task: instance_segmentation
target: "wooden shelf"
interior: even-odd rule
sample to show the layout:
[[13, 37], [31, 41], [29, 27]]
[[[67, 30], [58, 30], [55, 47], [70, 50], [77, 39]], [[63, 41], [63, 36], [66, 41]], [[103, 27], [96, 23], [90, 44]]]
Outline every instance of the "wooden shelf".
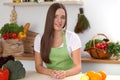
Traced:
[[15, 56], [15, 59], [18, 60], [34, 60], [34, 54], [32, 53], [25, 53], [18, 56]]
[[4, 3], [4, 5], [9, 6], [34, 6], [45, 5], [49, 5], [54, 3], [57, 2], [64, 4], [71, 5], [75, 5], [73, 4], [78, 5], [82, 5], [82, 2], [80, 1], [55, 1], [51, 2], [39, 2], [41, 3], [33, 2], [25, 2], [15, 3], [7, 2], [9, 3]]
[[[89, 56], [90, 55], [84, 55], [86, 56], [82, 56], [82, 62], [87, 63], [97, 63], [110, 64], [120, 64], [120, 60], [110, 59], [94, 59]], [[18, 60], [34, 60], [34, 54], [32, 53], [33, 54], [28, 53], [24, 53], [24, 54], [17, 56], [15, 56], [15, 59]]]
[[110, 64], [120, 64], [120, 60], [116, 60], [112, 58], [110, 59], [94, 59], [89, 56], [90, 55], [84, 55], [86, 56], [82, 56], [82, 62], [89, 63], [97, 63]]

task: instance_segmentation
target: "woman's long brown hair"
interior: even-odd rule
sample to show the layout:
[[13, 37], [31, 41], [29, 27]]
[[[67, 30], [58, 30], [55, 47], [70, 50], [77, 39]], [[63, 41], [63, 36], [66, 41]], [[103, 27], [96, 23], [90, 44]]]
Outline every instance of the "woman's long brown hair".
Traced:
[[48, 10], [46, 18], [45, 28], [44, 31], [41, 41], [41, 47], [40, 51], [42, 60], [46, 63], [50, 63], [49, 55], [50, 53], [51, 47], [53, 43], [54, 28], [53, 25], [54, 27], [54, 21], [56, 10], [60, 8], [64, 9], [66, 16], [66, 21], [64, 26], [62, 27], [65, 27], [67, 23], [67, 13], [65, 8], [63, 4], [59, 3], [55, 3], [53, 4], [52, 4]]

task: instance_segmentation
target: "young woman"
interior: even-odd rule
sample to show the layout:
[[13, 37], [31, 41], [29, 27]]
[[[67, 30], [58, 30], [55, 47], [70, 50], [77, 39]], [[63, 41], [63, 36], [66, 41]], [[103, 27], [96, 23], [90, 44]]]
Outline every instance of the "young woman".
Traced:
[[[73, 32], [69, 31], [66, 30], [67, 18], [67, 13], [65, 7], [60, 3], [53, 3], [48, 10], [47, 16], [46, 19], [45, 27], [44, 32], [42, 36], [40, 36], [40, 34], [36, 36], [34, 44], [35, 56], [35, 61], [36, 71], [42, 74], [50, 75], [51, 76], [55, 78], [60, 79], [80, 73], [81, 69], [81, 49], [80, 51], [81, 46], [81, 42], [78, 36], [78, 35]], [[46, 65], [45, 67], [43, 64], [44, 62]]]

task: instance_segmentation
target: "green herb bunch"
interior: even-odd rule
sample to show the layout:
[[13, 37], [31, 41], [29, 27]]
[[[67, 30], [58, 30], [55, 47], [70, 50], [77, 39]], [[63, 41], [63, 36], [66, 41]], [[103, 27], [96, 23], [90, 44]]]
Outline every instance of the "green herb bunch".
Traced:
[[79, 9], [80, 13], [79, 15], [78, 13], [78, 20], [75, 26], [74, 32], [77, 33], [83, 33], [86, 29], [90, 28], [90, 26], [89, 22], [87, 18], [84, 14], [84, 12], [83, 8], [81, 8]]

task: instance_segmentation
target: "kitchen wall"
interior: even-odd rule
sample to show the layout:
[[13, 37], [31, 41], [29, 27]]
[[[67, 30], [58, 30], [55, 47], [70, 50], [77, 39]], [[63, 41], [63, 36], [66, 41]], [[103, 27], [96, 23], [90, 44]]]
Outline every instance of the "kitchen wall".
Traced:
[[[85, 43], [89, 40], [97, 33], [103, 33], [107, 35], [110, 40], [115, 41], [120, 41], [120, 36], [119, 38], [120, 33], [118, 27], [119, 29], [120, 23], [119, 25], [120, 17], [120, 8], [119, 10], [120, 4], [120, 0], [83, 0], [84, 4], [83, 2], [84, 13], [85, 15], [88, 19], [90, 23], [91, 27], [91, 28], [87, 30], [83, 33], [78, 34], [82, 42], [82, 55], [86, 54], [88, 54], [83, 51]], [[45, 21], [46, 15], [49, 5], [45, 5], [41, 6], [26, 6], [16, 7], [17, 14], [18, 14], [17, 20], [18, 24], [22, 25], [26, 23], [26, 22], [30, 22], [31, 24], [30, 30], [40, 33], [43, 33]], [[80, 5], [65, 5], [67, 9], [68, 15], [68, 20], [67, 29], [72, 31], [74, 30], [77, 19], [77, 16], [79, 12]], [[6, 6], [3, 5], [4, 2], [12, 2], [12, 0], [0, 0], [0, 27], [2, 27], [5, 23], [9, 22], [10, 16], [11, 11], [12, 7]], [[34, 70], [34, 62], [29, 62], [31, 61], [25, 62], [27, 61], [21, 61], [23, 62], [25, 67], [29, 69], [27, 70]], [[84, 72], [86, 68], [87, 71], [88, 69], [88, 67], [86, 67], [86, 64], [83, 64]], [[115, 71], [113, 74], [119, 74], [118, 71]], [[119, 67], [120, 65], [117, 65], [113, 67], [116, 68]], [[95, 67], [92, 69], [97, 69], [96, 65], [92, 66]], [[31, 64], [31, 67], [27, 66]], [[107, 67], [111, 65], [107, 65], [104, 67], [108, 66]], [[110, 74], [112, 74], [112, 71], [111, 72]]]

